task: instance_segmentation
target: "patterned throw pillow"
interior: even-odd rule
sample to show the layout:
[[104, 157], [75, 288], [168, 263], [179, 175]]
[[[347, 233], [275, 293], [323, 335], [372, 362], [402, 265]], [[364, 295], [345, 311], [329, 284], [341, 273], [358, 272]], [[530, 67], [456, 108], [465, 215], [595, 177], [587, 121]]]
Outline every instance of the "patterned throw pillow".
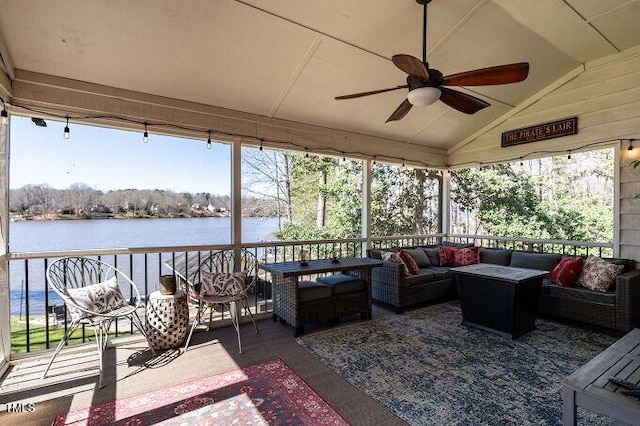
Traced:
[[470, 248], [455, 248], [454, 255], [453, 266], [464, 266], [479, 263], [479, 251], [478, 247], [474, 247]]
[[438, 246], [440, 261], [440, 266], [451, 266], [454, 264], [455, 256], [455, 248], [446, 246]]
[[399, 255], [402, 260], [408, 269], [410, 273], [410, 274], [414, 275], [418, 273], [419, 272], [419, 268], [416, 262], [413, 258], [407, 251], [403, 250], [399, 251]]
[[382, 259], [384, 260], [402, 264], [405, 276], [406, 275], [410, 275], [410, 272], [407, 266], [397, 252], [386, 251], [382, 253]]
[[575, 285], [582, 271], [584, 263], [583, 259], [579, 257], [570, 257], [561, 260], [559, 264], [553, 269], [550, 275], [551, 282], [561, 286], [567, 287]]
[[606, 292], [615, 285], [616, 278], [624, 269], [624, 265], [617, 265], [597, 257], [593, 256], [588, 256], [585, 262], [581, 273], [578, 279], [577, 284], [595, 291]]
[[201, 295], [208, 296], [235, 296], [241, 294], [245, 291], [245, 285], [246, 275], [244, 272], [224, 273], [216, 273], [204, 272], [202, 275], [202, 282]]
[[[104, 282], [94, 284], [79, 288], [67, 288], [67, 294], [77, 306], [97, 314], [110, 312], [119, 308], [126, 306], [125, 300], [118, 286], [117, 278], [115, 276]], [[67, 304], [68, 311], [72, 318], [72, 322], [76, 322], [86, 318], [90, 318], [96, 315], [85, 312], [71, 304]]]

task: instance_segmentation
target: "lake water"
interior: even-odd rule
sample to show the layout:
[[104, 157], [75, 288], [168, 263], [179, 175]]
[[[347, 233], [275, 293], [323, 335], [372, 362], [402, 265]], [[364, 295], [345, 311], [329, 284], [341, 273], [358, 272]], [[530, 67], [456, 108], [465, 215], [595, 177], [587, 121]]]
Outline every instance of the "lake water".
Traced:
[[[230, 244], [230, 218], [160, 218], [156, 219], [115, 219], [40, 221], [19, 221], [10, 223], [9, 234], [10, 249], [12, 253], [38, 251], [114, 248], [151, 247], [219, 244]], [[29, 315], [44, 313], [45, 297], [44, 286], [44, 262], [29, 261]], [[272, 233], [278, 230], [278, 220], [274, 218], [242, 218], [242, 241], [246, 243], [273, 240]], [[25, 293], [23, 285], [25, 269], [22, 261], [12, 261], [10, 276], [10, 299], [11, 315], [24, 315], [26, 311], [24, 300]], [[49, 305], [63, 303], [53, 291], [49, 291]], [[134, 279], [140, 290], [145, 291], [138, 283], [144, 280], [140, 271], [134, 271]], [[118, 268], [127, 272], [126, 257], [119, 261]], [[150, 262], [150, 266], [158, 274], [157, 262]], [[154, 276], [152, 270], [149, 275]]]

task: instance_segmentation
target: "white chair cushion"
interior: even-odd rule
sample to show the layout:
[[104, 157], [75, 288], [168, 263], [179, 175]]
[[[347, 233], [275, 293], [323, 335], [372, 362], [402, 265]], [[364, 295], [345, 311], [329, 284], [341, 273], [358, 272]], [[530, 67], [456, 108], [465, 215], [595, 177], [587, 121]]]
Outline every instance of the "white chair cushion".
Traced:
[[[105, 314], [115, 310], [126, 306], [126, 302], [118, 286], [117, 277], [115, 276], [107, 281], [79, 288], [68, 288], [67, 293], [72, 302], [67, 304], [67, 309], [71, 316], [73, 323], [82, 319], [94, 317], [97, 314]], [[89, 313], [77, 308], [78, 307], [85, 309], [92, 312], [94, 314]]]
[[201, 295], [206, 296], [236, 296], [244, 293], [245, 287], [246, 274], [244, 272], [226, 273], [218, 273], [202, 272], [202, 282]]

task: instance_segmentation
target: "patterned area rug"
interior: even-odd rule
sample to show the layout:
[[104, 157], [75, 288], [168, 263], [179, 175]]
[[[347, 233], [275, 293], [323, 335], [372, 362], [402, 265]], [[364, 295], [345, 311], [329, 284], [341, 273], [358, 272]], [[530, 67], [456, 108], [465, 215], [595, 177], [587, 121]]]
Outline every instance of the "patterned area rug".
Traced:
[[346, 425], [348, 424], [279, 358], [265, 363], [177, 385], [121, 400], [114, 401], [85, 409], [58, 415], [54, 421], [53, 425], [150, 425], [154, 424], [171, 425], [216, 425], [220, 424], [247, 425]]
[[[298, 339], [299, 343], [342, 377], [378, 401], [411, 425], [482, 425], [547, 425], [562, 424], [562, 395], [561, 380], [613, 343], [617, 339], [609, 335], [542, 320], [535, 321], [537, 329], [511, 342], [496, 335], [461, 325], [461, 315], [458, 302], [449, 302], [374, 321], [356, 323], [308, 335]], [[579, 420], [588, 424], [609, 424], [608, 420], [579, 409]]]

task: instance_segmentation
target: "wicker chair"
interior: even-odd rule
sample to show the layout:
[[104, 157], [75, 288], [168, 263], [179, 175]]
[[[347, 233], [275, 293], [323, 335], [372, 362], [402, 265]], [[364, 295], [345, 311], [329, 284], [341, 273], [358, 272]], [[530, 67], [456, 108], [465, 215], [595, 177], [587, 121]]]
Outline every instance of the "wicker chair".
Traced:
[[[239, 321], [242, 307], [248, 312], [257, 334], [259, 331], [248, 303], [247, 293], [257, 285], [258, 279], [258, 262], [255, 254], [243, 249], [237, 250], [226, 250], [213, 253], [201, 262], [197, 270], [188, 281], [189, 293], [196, 296], [198, 300], [198, 311], [185, 344], [185, 353], [188, 348], [193, 332], [200, 322], [203, 315], [208, 307], [210, 312], [207, 331], [210, 327], [214, 308], [228, 306], [233, 326], [236, 330], [240, 354], [242, 354], [242, 347], [240, 334]], [[233, 273], [244, 273], [242, 287], [237, 287], [231, 292], [223, 291], [219, 293], [204, 293], [203, 281], [207, 279], [206, 274], [231, 274]]]
[[[41, 378], [45, 378], [54, 360], [75, 330], [81, 325], [89, 325], [94, 329], [99, 358], [99, 387], [103, 388], [103, 352], [106, 348], [108, 343], [108, 332], [113, 321], [122, 318], [127, 318], [149, 342], [144, 326], [137, 313], [137, 309], [142, 306], [140, 295], [135, 285], [129, 278], [116, 268], [99, 260], [82, 257], [67, 257], [56, 260], [49, 265], [46, 273], [49, 284], [58, 295], [64, 300], [67, 311], [71, 316], [71, 321], [64, 336], [59, 343]], [[128, 285], [131, 290], [131, 296], [127, 304], [121, 289]], [[155, 355], [153, 347], [149, 344], [151, 351]]]

